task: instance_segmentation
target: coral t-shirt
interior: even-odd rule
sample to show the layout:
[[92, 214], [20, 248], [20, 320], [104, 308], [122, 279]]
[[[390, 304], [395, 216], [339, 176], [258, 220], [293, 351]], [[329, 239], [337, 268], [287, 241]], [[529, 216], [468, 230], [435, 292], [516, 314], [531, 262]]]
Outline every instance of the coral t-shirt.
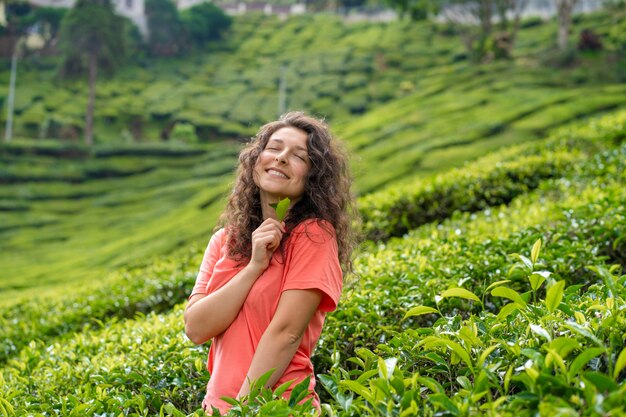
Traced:
[[[315, 406], [319, 407], [319, 400], [314, 390], [315, 382], [311, 357], [320, 335], [326, 313], [335, 310], [342, 290], [342, 273], [338, 258], [338, 249], [332, 226], [328, 223], [315, 220], [307, 220], [294, 227], [283, 246], [283, 250], [275, 250], [268, 267], [254, 283], [239, 313], [227, 330], [212, 339], [207, 366], [210, 376], [203, 405], [205, 410], [210, 411], [213, 405], [225, 414], [231, 406], [220, 397], [236, 397], [243, 384], [259, 342], [276, 311], [281, 293], [286, 290], [303, 289], [318, 289], [323, 293], [323, 297], [306, 330], [296, 353], [274, 388], [288, 381], [294, 381], [292, 387], [311, 375], [309, 390]], [[213, 235], [208, 245], [191, 295], [212, 293], [222, 287], [242, 269], [243, 265], [227, 256], [225, 229], [221, 229]], [[284, 395], [288, 397], [290, 389]]]

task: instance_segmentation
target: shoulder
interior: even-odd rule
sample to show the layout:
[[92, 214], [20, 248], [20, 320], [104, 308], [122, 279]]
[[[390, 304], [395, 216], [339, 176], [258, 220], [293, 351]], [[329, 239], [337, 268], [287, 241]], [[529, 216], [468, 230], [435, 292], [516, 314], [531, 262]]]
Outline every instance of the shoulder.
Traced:
[[296, 234], [308, 234], [325, 236], [335, 238], [335, 230], [332, 224], [326, 220], [315, 218], [311, 218], [303, 221], [297, 225], [292, 229], [291, 233]]
[[312, 243], [322, 244], [330, 242], [334, 242], [336, 244], [336, 235], [334, 227], [330, 222], [320, 219], [315, 218], [309, 219], [303, 221], [294, 227], [290, 233], [291, 239], [293, 243], [304, 242], [308, 241]]
[[209, 242], [209, 247], [221, 248], [223, 245], [226, 239], [226, 231], [224, 228], [220, 228], [220, 229], [213, 233]]

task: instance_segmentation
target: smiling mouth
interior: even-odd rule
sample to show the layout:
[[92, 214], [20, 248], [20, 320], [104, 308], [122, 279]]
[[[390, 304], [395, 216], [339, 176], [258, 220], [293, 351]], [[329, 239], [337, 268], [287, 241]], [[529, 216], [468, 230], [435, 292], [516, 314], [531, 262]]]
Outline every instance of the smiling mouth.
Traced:
[[266, 171], [269, 175], [285, 179], [289, 179], [289, 177], [282, 173], [276, 170], [272, 169], [269, 169]]

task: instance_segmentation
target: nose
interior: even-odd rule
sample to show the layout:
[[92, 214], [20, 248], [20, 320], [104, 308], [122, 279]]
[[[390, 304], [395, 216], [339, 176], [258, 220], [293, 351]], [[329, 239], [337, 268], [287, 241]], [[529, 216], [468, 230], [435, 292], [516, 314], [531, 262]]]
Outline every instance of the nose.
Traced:
[[287, 158], [284, 152], [280, 152], [282, 153], [278, 153], [275, 157], [275, 160], [281, 164], [283, 164], [283, 165], [287, 163]]

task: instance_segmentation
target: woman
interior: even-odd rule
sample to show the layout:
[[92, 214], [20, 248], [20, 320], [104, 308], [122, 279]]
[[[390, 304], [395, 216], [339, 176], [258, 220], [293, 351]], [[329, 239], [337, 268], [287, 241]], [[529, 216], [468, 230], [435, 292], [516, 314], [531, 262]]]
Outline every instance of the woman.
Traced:
[[[223, 227], [213, 235], [206, 250], [194, 288], [185, 311], [185, 327], [187, 336], [198, 345], [212, 339], [207, 368], [211, 375], [203, 405], [205, 411], [210, 412], [215, 407], [225, 414], [230, 406], [220, 398], [224, 396], [240, 398], [249, 394], [250, 383], [274, 368], [266, 387], [275, 387], [292, 380], [292, 387], [314, 373], [310, 357], [319, 338], [326, 313], [335, 310], [342, 290], [342, 272], [350, 268], [350, 255], [354, 244], [351, 230], [353, 199], [350, 190], [350, 178], [347, 158], [331, 135], [326, 124], [300, 112], [291, 112], [264, 126], [240, 154], [236, 184], [222, 218]], [[271, 205], [286, 197], [291, 201], [287, 217], [279, 222]], [[319, 400], [314, 390], [316, 380], [312, 376], [309, 391], [314, 404], [319, 410]]]

